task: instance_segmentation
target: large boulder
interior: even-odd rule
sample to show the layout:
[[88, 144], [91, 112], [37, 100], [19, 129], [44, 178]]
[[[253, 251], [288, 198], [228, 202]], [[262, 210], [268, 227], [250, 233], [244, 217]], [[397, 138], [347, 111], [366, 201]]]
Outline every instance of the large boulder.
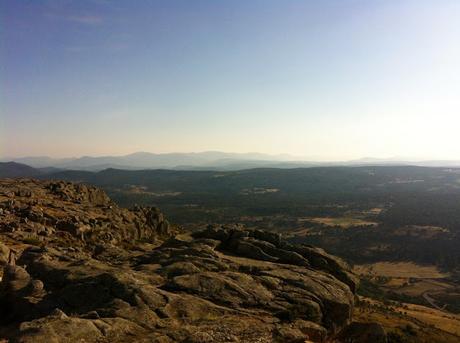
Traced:
[[316, 269], [322, 270], [333, 275], [338, 279], [347, 284], [354, 293], [358, 287], [359, 280], [351, 271], [350, 267], [343, 261], [337, 257], [328, 254], [322, 249], [304, 245], [293, 245], [281, 240], [279, 234], [272, 233], [259, 230], [244, 230], [237, 226], [223, 227], [216, 227], [210, 226], [206, 230], [195, 233], [193, 237], [214, 239], [221, 241], [220, 249], [251, 258], [274, 262], [304, 266], [310, 266]]

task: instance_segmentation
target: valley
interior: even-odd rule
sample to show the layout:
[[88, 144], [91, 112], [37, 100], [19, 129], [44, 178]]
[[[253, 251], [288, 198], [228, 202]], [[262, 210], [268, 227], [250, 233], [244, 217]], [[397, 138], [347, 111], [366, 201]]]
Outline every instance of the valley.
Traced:
[[170, 221], [186, 232], [200, 232], [210, 225], [232, 225], [251, 230], [266, 230], [279, 235], [294, 246], [310, 245], [319, 247], [346, 260], [360, 279], [360, 285], [357, 291], [359, 298], [354, 313], [355, 318], [371, 318], [382, 324], [394, 342], [456, 342], [459, 337], [458, 328], [460, 307], [460, 190], [456, 168], [388, 167], [339, 167], [292, 169], [258, 169], [226, 172], [154, 170], [131, 171], [111, 169], [98, 172], [62, 171], [32, 176], [45, 180], [67, 180], [101, 187], [121, 207], [155, 206], [161, 208]]
[[110, 169], [95, 173], [76, 171], [66, 171], [40, 176], [46, 178], [83, 182], [102, 187], [120, 206], [153, 205], [160, 207], [175, 223], [188, 227], [198, 227], [211, 223], [242, 223], [248, 227], [273, 230], [286, 236], [291, 242], [308, 243], [321, 246], [345, 258], [350, 262], [360, 264], [381, 261], [411, 261], [424, 264], [431, 264], [452, 270], [460, 264], [460, 253], [457, 248], [460, 238], [460, 190], [456, 169], [394, 166], [388, 167], [330, 167], [287, 169], [255, 169], [227, 172], [154, 170], [132, 171]]

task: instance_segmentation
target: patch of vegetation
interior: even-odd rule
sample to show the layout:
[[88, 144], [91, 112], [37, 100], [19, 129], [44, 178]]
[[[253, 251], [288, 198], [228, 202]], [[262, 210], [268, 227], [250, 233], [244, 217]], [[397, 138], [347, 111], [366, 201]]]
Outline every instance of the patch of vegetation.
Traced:
[[406, 294], [399, 293], [393, 292], [386, 292], [385, 295], [388, 300], [394, 301], [402, 303], [408, 303], [420, 305], [425, 306], [429, 306], [431, 305], [427, 303], [423, 297], [420, 297], [410, 296]]
[[382, 301], [386, 299], [385, 294], [379, 287], [378, 285], [377, 285], [367, 278], [362, 278], [360, 281], [359, 287], [356, 294], [366, 297]]
[[422, 297], [415, 297], [403, 294], [390, 291], [386, 292], [381, 289], [378, 284], [375, 283], [368, 278], [361, 278], [359, 287], [357, 291], [358, 295], [374, 299], [386, 303], [390, 302], [405, 303], [420, 304], [418, 305], [430, 306], [426, 302]]
[[403, 332], [412, 337], [417, 336], [417, 332], [415, 328], [412, 325], [408, 324], [402, 328], [402, 330]]
[[23, 239], [23, 241], [24, 243], [37, 246], [40, 246], [44, 243], [36, 236], [30, 236]]
[[395, 332], [389, 332], [387, 335], [387, 342], [390, 343], [410, 343], [414, 341], [407, 338], [407, 337], [399, 333]]

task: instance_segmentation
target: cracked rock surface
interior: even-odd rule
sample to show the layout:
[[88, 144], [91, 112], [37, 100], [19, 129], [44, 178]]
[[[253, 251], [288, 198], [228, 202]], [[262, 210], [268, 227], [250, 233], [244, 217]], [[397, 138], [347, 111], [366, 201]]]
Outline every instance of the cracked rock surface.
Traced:
[[287, 244], [279, 235], [263, 231], [248, 230], [238, 226], [225, 227], [211, 226], [194, 234], [175, 229], [157, 208], [136, 208], [131, 210], [119, 208], [99, 189], [77, 184], [28, 180], [0, 180], [0, 261], [3, 271], [0, 286], [0, 337], [15, 342], [268, 342], [327, 342], [350, 323], [357, 280], [343, 261], [314, 247]]

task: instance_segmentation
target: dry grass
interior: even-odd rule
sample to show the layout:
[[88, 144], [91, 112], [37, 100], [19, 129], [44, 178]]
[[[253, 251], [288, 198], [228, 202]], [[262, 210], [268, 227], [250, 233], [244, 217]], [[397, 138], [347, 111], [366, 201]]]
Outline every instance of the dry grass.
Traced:
[[284, 233], [286, 232], [283, 232], [283, 236], [286, 237], [307, 237], [310, 233], [310, 228], [302, 228], [294, 230]]
[[368, 211], [370, 214], [377, 215], [381, 214], [383, 212], [383, 208], [377, 207], [375, 208], [373, 208]]
[[434, 279], [440, 279], [449, 277], [449, 274], [440, 272], [435, 266], [426, 266], [418, 265], [412, 262], [400, 262], [396, 263], [386, 262], [379, 262], [374, 264], [356, 265], [354, 268], [355, 273], [366, 276], [381, 276], [395, 278], [399, 278]]
[[148, 191], [148, 189], [146, 186], [132, 185], [125, 185], [125, 189], [115, 189], [118, 191], [127, 194], [139, 194], [137, 195], [143, 194], [158, 197], [172, 196], [172, 197], [181, 195], [183, 193], [181, 192], [168, 191], [162, 192], [156, 192]]
[[460, 336], [460, 316], [435, 309], [423, 306], [412, 304], [407, 304], [407, 309], [403, 309], [406, 311], [407, 315], [427, 324], [432, 325], [444, 331]]
[[[399, 306], [390, 305], [386, 306], [380, 302], [369, 298], [360, 297], [361, 304], [355, 308], [354, 315], [354, 320], [363, 321], [375, 321], [383, 325], [387, 332], [394, 332], [403, 333], [403, 328], [409, 326], [413, 327], [417, 333], [416, 342], [443, 343], [455, 343], [460, 342], [460, 316], [443, 312], [438, 310], [423, 306], [410, 304], [403, 304]], [[363, 300], [371, 306], [362, 306]]]
[[[433, 280], [421, 280], [416, 282], [407, 284], [399, 289], [393, 291], [411, 296], [421, 296], [424, 292], [429, 292], [432, 294], [438, 293], [442, 293], [450, 289], [454, 289], [453, 285], [443, 282], [437, 282]], [[387, 286], [389, 285], [384, 285]]]
[[313, 218], [309, 218], [308, 220], [316, 223], [321, 224], [328, 226], [337, 226], [343, 228], [348, 228], [354, 226], [377, 226], [378, 223], [358, 218], [348, 217], [317, 217]]

